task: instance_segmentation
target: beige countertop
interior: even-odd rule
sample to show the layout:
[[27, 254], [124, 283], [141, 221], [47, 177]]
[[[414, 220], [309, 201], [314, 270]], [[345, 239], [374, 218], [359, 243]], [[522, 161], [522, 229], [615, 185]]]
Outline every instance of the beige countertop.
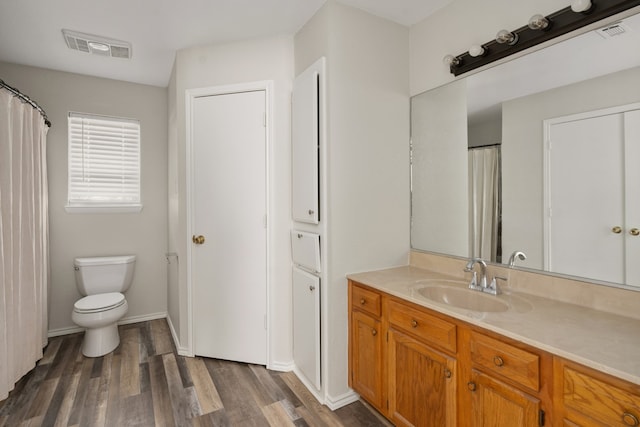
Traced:
[[348, 274], [348, 278], [392, 295], [514, 339], [631, 382], [640, 385], [640, 320], [604, 312], [593, 309], [518, 292], [510, 292], [503, 287], [504, 293], [495, 297], [509, 303], [512, 308], [503, 312], [480, 313], [434, 302], [419, 295], [416, 290], [433, 279], [453, 280], [460, 283], [447, 282], [453, 286], [466, 287], [464, 283], [457, 279], [412, 266], [394, 268], [354, 274]]

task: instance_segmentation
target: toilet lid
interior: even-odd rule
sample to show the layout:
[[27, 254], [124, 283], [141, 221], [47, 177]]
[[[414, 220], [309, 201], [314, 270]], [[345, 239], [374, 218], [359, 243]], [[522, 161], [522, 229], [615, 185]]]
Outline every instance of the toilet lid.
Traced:
[[75, 312], [90, 312], [103, 311], [117, 307], [125, 303], [125, 299], [123, 293], [113, 292], [111, 293], [105, 293], [92, 295], [84, 297], [76, 302], [74, 305]]

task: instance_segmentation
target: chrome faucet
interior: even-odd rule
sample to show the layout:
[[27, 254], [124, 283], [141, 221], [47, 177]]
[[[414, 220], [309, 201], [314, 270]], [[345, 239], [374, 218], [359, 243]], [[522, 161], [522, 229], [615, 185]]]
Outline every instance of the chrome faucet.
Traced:
[[[469, 284], [470, 289], [488, 293], [494, 295], [502, 293], [497, 285], [496, 279], [505, 279], [501, 277], [494, 277], [488, 285], [487, 279], [487, 271], [486, 273], [487, 266], [486, 262], [479, 258], [473, 258], [468, 261], [464, 270], [467, 272], [473, 272], [473, 276]], [[480, 265], [480, 280], [478, 284], [477, 272], [473, 270], [476, 263]]]
[[519, 251], [514, 251], [510, 256], [508, 264], [509, 268], [513, 268], [515, 263], [516, 259], [517, 258], [521, 260], [526, 260], [526, 256], [523, 252]]
[[[479, 258], [471, 258], [464, 269], [467, 272], [474, 272], [469, 286], [470, 289], [482, 291], [487, 287], [487, 281], [486, 270], [487, 266], [486, 262]], [[479, 264], [481, 266], [480, 271], [481, 274], [480, 279], [480, 283], [478, 283], [477, 273], [474, 269], [475, 264]]]

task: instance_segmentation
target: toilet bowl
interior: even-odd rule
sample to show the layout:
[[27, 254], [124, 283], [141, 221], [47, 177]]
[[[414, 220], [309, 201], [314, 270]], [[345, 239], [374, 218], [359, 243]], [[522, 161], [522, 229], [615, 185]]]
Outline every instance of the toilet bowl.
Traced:
[[120, 343], [117, 326], [117, 322], [128, 312], [128, 304], [123, 293], [130, 287], [132, 280], [135, 263], [135, 256], [116, 256], [114, 257], [76, 258], [74, 263], [76, 283], [81, 294], [86, 296], [75, 302], [72, 314], [72, 320], [79, 326], [85, 328], [85, 334], [82, 346], [82, 353], [88, 357], [100, 357], [113, 351]]

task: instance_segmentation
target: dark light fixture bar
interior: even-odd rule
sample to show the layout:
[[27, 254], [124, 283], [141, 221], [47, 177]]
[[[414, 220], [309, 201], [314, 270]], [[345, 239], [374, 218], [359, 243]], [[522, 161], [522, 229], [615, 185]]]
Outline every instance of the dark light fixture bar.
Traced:
[[498, 43], [495, 39], [480, 46], [484, 49], [483, 55], [473, 56], [466, 52], [454, 57], [448, 54], [444, 61], [450, 68], [451, 73], [457, 76], [514, 54], [603, 19], [640, 5], [640, 0], [591, 0], [591, 7], [583, 12], [574, 12], [570, 6], [546, 16], [548, 23], [545, 28], [533, 29], [526, 25], [511, 32], [516, 38], [516, 42], [511, 44], [507, 43]]

